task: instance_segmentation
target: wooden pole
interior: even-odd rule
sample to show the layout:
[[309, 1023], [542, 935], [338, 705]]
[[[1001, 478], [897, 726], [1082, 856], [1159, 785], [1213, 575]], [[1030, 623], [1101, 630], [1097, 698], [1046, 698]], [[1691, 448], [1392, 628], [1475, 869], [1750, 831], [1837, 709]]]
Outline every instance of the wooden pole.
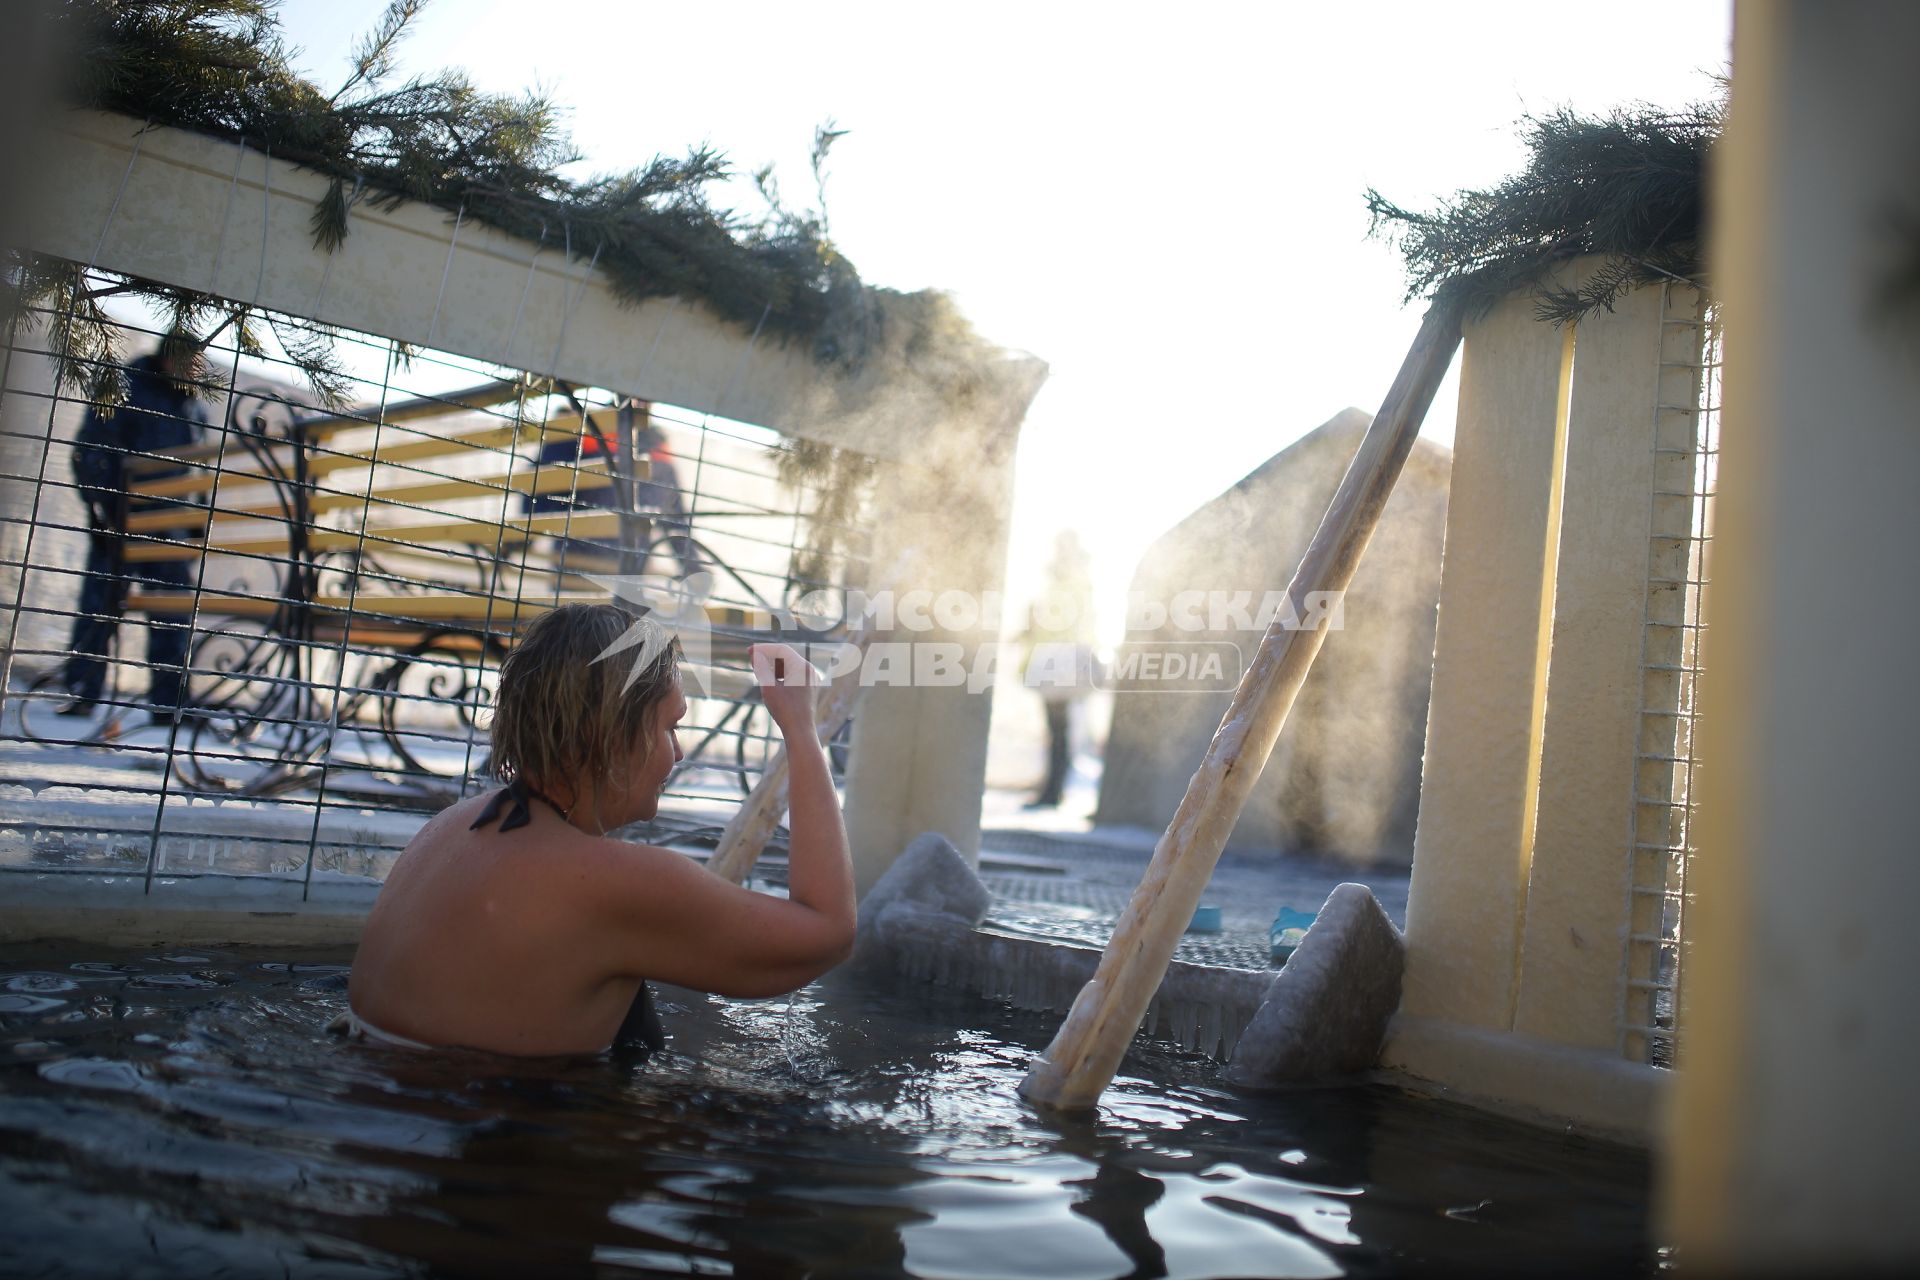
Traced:
[[[770, 761], [749, 796], [728, 823], [707, 869], [735, 884], [743, 884], [787, 808], [789, 773], [787, 753], [784, 744]], [[857, 664], [821, 697], [815, 709], [817, 732], [825, 747], [854, 714], [861, 692], [861, 664]], [[870, 632], [859, 640], [860, 652], [864, 655]]]
[[1081, 991], [1053, 1041], [1019, 1087], [1023, 1096], [1038, 1104], [1064, 1110], [1092, 1109], [1111, 1081], [1148, 1008], [1238, 817], [1271, 752], [1326, 633], [1307, 604], [1309, 594], [1346, 590], [1460, 341], [1460, 315], [1450, 304], [1436, 303], [1428, 312], [1392, 387], [1380, 407], [1288, 589], [1295, 615], [1316, 621], [1310, 628], [1290, 628], [1278, 618], [1265, 636], [1135, 894], [1118, 922], [1095, 975]]

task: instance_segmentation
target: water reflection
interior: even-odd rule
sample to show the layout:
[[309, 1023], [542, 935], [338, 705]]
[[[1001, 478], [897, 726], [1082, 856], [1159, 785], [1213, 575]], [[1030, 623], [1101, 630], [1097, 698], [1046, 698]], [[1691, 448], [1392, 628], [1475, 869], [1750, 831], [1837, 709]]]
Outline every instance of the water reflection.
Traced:
[[206, 953], [50, 959], [0, 947], [0, 995], [36, 1003], [1, 1008], [0, 1118], [0, 1213], [11, 1209], [20, 1257], [103, 1269], [164, 1239], [236, 1275], [315, 1263], [347, 1275], [426, 1265], [452, 1273], [1019, 1276], [1301, 1275], [1435, 1271], [1647, 1271], [1644, 1161], [1611, 1148], [1582, 1146], [1372, 1087], [1252, 1098], [1218, 1090], [1206, 1061], [1152, 1050], [1135, 1053], [1096, 1118], [1038, 1115], [1014, 1089], [1053, 1023], [956, 997], [832, 981], [784, 1002], [732, 1003], [668, 989], [660, 994], [670, 1047], [645, 1065], [596, 1060], [517, 1062], [480, 1055], [424, 1055], [339, 1044], [318, 1031], [344, 1003], [341, 958]]
[[[1175, 1092], [1166, 1100], [1121, 1108], [1123, 1123], [1051, 1116], [1062, 1149], [1076, 1153], [1093, 1166], [1093, 1176], [1065, 1184], [1082, 1192], [1070, 1209], [1098, 1225], [1131, 1268], [1107, 1273], [1135, 1277], [1250, 1273], [1297, 1276], [1342, 1275], [1344, 1267], [1315, 1242], [1354, 1246], [1362, 1242], [1348, 1228], [1349, 1210], [1341, 1189], [1316, 1187], [1220, 1160], [1216, 1130], [1238, 1124], [1238, 1118], [1206, 1104], [1200, 1095]], [[1151, 1143], [1137, 1141], [1143, 1115], [1159, 1129]]]
[[1072, 1211], [1098, 1224], [1107, 1236], [1132, 1264], [1131, 1277], [1155, 1277], [1167, 1274], [1165, 1250], [1147, 1229], [1146, 1212], [1165, 1196], [1165, 1184], [1158, 1179], [1126, 1167], [1117, 1160], [1098, 1165], [1092, 1178], [1070, 1181], [1063, 1185], [1085, 1191], [1071, 1206]]

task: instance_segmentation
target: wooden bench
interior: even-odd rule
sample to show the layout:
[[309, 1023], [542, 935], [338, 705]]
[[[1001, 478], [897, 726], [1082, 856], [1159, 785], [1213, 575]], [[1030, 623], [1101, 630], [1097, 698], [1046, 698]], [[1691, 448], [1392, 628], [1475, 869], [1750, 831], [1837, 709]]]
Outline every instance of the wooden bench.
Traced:
[[[611, 510], [620, 480], [606, 455], [537, 465], [526, 453], [552, 441], [614, 436], [615, 409], [555, 415], [545, 422], [447, 423], [448, 412], [466, 415], [522, 393], [514, 383], [492, 383], [447, 397], [390, 406], [382, 416], [345, 414], [299, 421], [288, 438], [242, 433], [131, 459], [128, 497], [143, 505], [128, 516], [121, 552], [133, 578], [144, 564], [201, 562], [195, 590], [134, 587], [124, 609], [151, 617], [192, 618], [203, 635], [243, 635], [255, 652], [296, 655], [279, 665], [294, 675], [260, 675], [260, 716], [270, 702], [283, 721], [381, 722], [407, 767], [426, 769], [393, 731], [401, 672], [442, 667], [455, 671], [497, 664], [530, 620], [562, 603], [609, 600], [588, 574], [621, 572], [621, 537], [649, 515]], [[745, 702], [755, 693], [744, 667], [746, 645], [777, 632], [775, 619], [765, 611], [718, 604], [704, 606], [712, 640], [711, 664], [699, 673], [709, 692]], [[272, 565], [278, 589], [236, 588], [218, 572], [221, 565]], [[329, 688], [305, 655], [325, 652], [363, 662], [357, 677], [338, 669]], [[277, 787], [300, 762], [276, 759], [270, 772]], [[635, 460], [633, 480], [650, 478], [645, 460]], [[302, 710], [286, 711], [287, 687], [294, 689]], [[536, 498], [559, 509], [526, 510]], [[227, 682], [236, 688], [249, 678], [243, 670]], [[476, 474], [448, 475], [445, 469], [465, 466]]]
[[[427, 410], [412, 402], [400, 416], [407, 426], [343, 416], [299, 423], [297, 438], [268, 440], [233, 432], [211, 441], [136, 459], [128, 494], [138, 506], [126, 520], [123, 559], [130, 564], [191, 560], [211, 555], [299, 557], [334, 552], [414, 550], [472, 557], [479, 550], [499, 551], [543, 537], [595, 540], [618, 539], [622, 523], [609, 492], [618, 482], [605, 456], [575, 462], [536, 464], [517, 451], [557, 440], [581, 440], [590, 428], [611, 428], [611, 410], [535, 423], [516, 420], [494, 426], [434, 433]], [[307, 437], [318, 426], [327, 438], [347, 427], [374, 433], [374, 439], [357, 448], [312, 443]], [[459, 409], [517, 387], [501, 382], [450, 398]], [[447, 475], [449, 467], [471, 462], [477, 452], [498, 468], [474, 475]], [[521, 514], [535, 498], [561, 509]], [[646, 463], [633, 467], [635, 481], [648, 479]], [[432, 400], [428, 407], [445, 413], [450, 404]]]

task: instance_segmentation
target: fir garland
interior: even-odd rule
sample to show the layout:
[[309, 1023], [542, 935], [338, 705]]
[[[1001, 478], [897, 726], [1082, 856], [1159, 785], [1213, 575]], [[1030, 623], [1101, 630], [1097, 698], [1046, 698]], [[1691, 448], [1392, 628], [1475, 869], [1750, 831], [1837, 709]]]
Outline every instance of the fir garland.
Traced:
[[[1564, 110], [1522, 122], [1530, 157], [1525, 169], [1489, 190], [1459, 192], [1431, 213], [1410, 212], [1369, 188], [1370, 233], [1399, 247], [1407, 263], [1408, 301], [1427, 294], [1478, 312], [1512, 293], [1533, 290], [1539, 317], [1560, 324], [1572, 322], [1641, 285], [1673, 280], [1699, 285], [1705, 279], [1706, 172], [1710, 151], [1724, 129], [1725, 97], [1674, 112], [1643, 105], [1589, 118]], [[1603, 258], [1600, 268], [1574, 289], [1548, 283], [1548, 277], [1565, 261], [1586, 254]]]
[[[753, 175], [769, 210], [756, 221], [712, 205], [706, 188], [730, 173], [725, 157], [705, 147], [628, 172], [575, 182], [558, 171], [578, 157], [548, 96], [483, 94], [457, 71], [391, 84], [395, 49], [425, 0], [392, 0], [377, 27], [358, 43], [348, 79], [329, 95], [293, 71], [277, 25], [278, 0], [56, 0], [51, 13], [73, 55], [73, 102], [245, 143], [331, 179], [310, 221], [316, 246], [330, 250], [345, 241], [353, 204], [429, 203], [535, 242], [570, 243], [576, 255], [591, 253], [623, 303], [670, 295], [694, 299], [740, 327], [785, 341], [805, 341], [821, 364], [852, 372], [878, 347], [923, 344], [918, 326], [930, 316], [965, 367], [989, 352], [941, 294], [908, 295], [867, 287], [828, 236], [825, 212], [798, 212], [785, 204], [768, 170]], [[321, 400], [336, 404], [346, 383], [330, 357], [332, 331], [318, 324], [264, 316], [236, 303], [138, 278], [91, 294], [77, 266], [22, 253], [9, 263], [15, 305], [46, 305], [64, 318], [69, 360], [97, 399], [118, 399], [115, 336], [96, 299], [105, 292], [138, 294], [160, 305], [177, 331], [205, 345], [212, 327], [234, 327], [242, 350], [260, 350], [259, 325], [271, 324]], [[815, 132], [815, 181], [823, 184], [826, 152], [843, 133], [828, 125]], [[964, 375], [938, 391], [962, 402], [971, 389]], [[887, 334], [901, 323], [916, 333]]]

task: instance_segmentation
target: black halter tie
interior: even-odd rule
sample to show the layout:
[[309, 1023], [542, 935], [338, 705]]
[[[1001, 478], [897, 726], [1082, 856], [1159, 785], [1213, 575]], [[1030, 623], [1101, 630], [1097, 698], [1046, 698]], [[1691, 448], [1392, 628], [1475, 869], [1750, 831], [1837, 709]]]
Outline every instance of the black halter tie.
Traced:
[[[555, 810], [564, 821], [568, 819], [567, 812], [523, 779], [516, 779], [493, 795], [470, 826], [468, 830], [476, 830], [500, 818], [500, 831], [507, 832], [529, 824], [531, 820], [530, 801], [537, 798]], [[501, 819], [502, 810], [510, 800], [513, 805]]]

